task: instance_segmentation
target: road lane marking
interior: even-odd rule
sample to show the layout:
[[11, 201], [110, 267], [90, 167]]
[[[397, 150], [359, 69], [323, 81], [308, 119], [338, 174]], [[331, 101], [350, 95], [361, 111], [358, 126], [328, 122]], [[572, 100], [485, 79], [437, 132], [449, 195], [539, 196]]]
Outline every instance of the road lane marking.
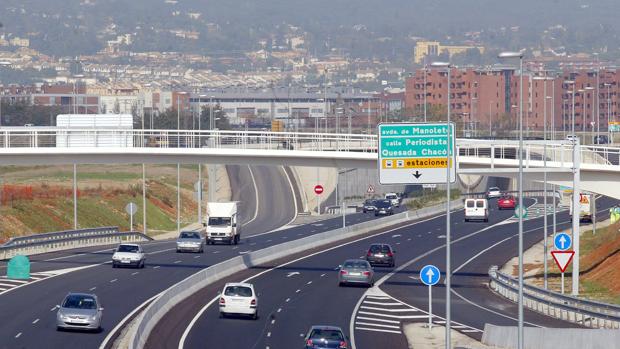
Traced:
[[161, 267], [159, 266], [154, 266], [153, 269], [158, 269]]
[[135, 272], [131, 274], [133, 276], [139, 274], [139, 272]]
[[282, 310], [282, 308], [278, 308], [277, 312], [280, 313]]
[[287, 298], [285, 301], [287, 304], [290, 300], [290, 298]]
[[267, 337], [271, 337], [271, 332], [268, 332], [267, 335]]
[[367, 317], [363, 316], [357, 316], [357, 319], [368, 320], [376, 321], [381, 322], [399, 324], [400, 322], [401, 321], [383, 319]]
[[93, 291], [98, 287], [93, 287], [89, 289], [89, 291]]
[[274, 319], [272, 319], [271, 322], [272, 326], [274, 324], [276, 320]]
[[400, 329], [400, 326], [388, 325], [380, 324], [376, 324], [364, 322], [356, 321], [355, 324], [358, 325], [371, 326], [387, 328], [396, 329]]
[[109, 283], [113, 283], [117, 281], [119, 279], [114, 279], [109, 281], [111, 282]]
[[301, 292], [301, 290], [299, 289], [297, 289], [296, 292], [297, 293]]
[[389, 330], [377, 329], [368, 328], [360, 327], [355, 327], [356, 330], [360, 330], [376, 332], [380, 332], [398, 334], [402, 334], [402, 332], [400, 331]]
[[175, 261], [172, 263], [177, 264], [181, 263], [181, 260], [179, 260]]
[[20, 337], [22, 334], [22, 332], [18, 333], [15, 337], [16, 339]]
[[35, 324], [39, 322], [41, 320], [39, 318], [35, 319], [32, 323], [33, 324]]
[[199, 254], [198, 256], [194, 256], [194, 259], [197, 259], [201, 257]]
[[307, 284], [308, 285], [312, 284], [312, 281], [308, 281]]

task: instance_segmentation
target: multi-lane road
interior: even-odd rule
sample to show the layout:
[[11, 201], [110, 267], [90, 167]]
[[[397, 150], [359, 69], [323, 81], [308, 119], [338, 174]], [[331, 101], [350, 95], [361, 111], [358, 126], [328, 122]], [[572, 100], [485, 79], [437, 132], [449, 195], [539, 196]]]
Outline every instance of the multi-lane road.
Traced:
[[[303, 345], [303, 337], [311, 325], [324, 324], [341, 326], [350, 336], [357, 349], [382, 347], [407, 348], [407, 343], [401, 332], [401, 323], [405, 321], [427, 321], [427, 289], [419, 280], [419, 269], [426, 264], [434, 264], [445, 271], [445, 216], [439, 216], [387, 231], [381, 231], [372, 236], [322, 249], [270, 268], [256, 268], [237, 276], [236, 281], [246, 280], [253, 283], [260, 294], [259, 301], [260, 318], [256, 321], [245, 319], [219, 318], [216, 297], [222, 283], [208, 288], [193, 298], [194, 305], [184, 304], [172, 310], [159, 325], [148, 343], [148, 348], [188, 348], [211, 347], [250, 348], [283, 348]], [[465, 223], [462, 210], [452, 215], [453, 259], [452, 317], [454, 328], [474, 338], [480, 338], [484, 324], [515, 325], [517, 310], [514, 304], [495, 295], [488, 288], [488, 269], [491, 264], [502, 264], [517, 253], [517, 225], [510, 211], [499, 211], [492, 205], [489, 223]], [[351, 287], [338, 287], [336, 268], [346, 259], [363, 257], [372, 242], [388, 242], [397, 250], [398, 268], [375, 268], [378, 281], [375, 288]], [[542, 217], [525, 221], [525, 246], [531, 246], [542, 238]], [[526, 310], [525, 319], [528, 326], [570, 327], [574, 325], [549, 318]], [[433, 310], [439, 325], [445, 316], [445, 289], [442, 284], [434, 287]], [[558, 229], [566, 229], [569, 225], [567, 212], [561, 212], [558, 216]], [[610, 201], [600, 200], [601, 213], [610, 205]], [[525, 202], [539, 208], [534, 197]]]

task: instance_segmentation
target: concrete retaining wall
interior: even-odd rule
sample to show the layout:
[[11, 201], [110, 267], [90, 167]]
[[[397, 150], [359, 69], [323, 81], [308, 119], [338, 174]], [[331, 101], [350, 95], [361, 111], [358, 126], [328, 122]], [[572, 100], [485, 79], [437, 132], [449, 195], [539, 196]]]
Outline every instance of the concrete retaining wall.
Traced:
[[[524, 349], [620, 349], [620, 331], [616, 330], [592, 329], [568, 328], [570, 329], [558, 328], [546, 328], [524, 327]], [[483, 344], [509, 349], [517, 348], [517, 327], [505, 327], [485, 324], [484, 333], [482, 339]]]

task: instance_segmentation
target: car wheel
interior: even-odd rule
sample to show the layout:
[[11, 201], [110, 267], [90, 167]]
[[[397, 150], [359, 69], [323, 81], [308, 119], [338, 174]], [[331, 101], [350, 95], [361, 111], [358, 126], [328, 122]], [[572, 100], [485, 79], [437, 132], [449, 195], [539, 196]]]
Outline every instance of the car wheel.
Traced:
[[341, 282], [339, 282], [338, 285], [339, 287], [343, 287], [343, 283]]
[[62, 332], [64, 329], [62, 327], [58, 326], [56, 328], [57, 331]]
[[252, 319], [254, 320], [257, 320], [258, 318], [258, 311], [257, 311], [252, 315]]
[[112, 268], [117, 268], [117, 266], [114, 262], [112, 265]]
[[225, 313], [221, 312], [219, 314], [219, 318], [225, 318], [226, 317]]
[[484, 221], [484, 222], [488, 222], [489, 221], [487, 217]]
[[366, 211], [364, 208], [363, 213], [367, 213], [367, 209]]

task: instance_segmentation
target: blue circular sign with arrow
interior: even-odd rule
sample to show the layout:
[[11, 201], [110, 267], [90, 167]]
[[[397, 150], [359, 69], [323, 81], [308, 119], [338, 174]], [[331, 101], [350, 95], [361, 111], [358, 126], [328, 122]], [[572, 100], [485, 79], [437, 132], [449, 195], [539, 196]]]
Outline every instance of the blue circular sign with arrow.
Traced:
[[425, 285], [432, 286], [438, 283], [440, 278], [441, 274], [439, 270], [436, 266], [432, 265], [426, 265], [421, 269], [420, 274], [420, 278], [421, 280]]
[[572, 240], [570, 235], [565, 233], [558, 233], [554, 238], [554, 245], [557, 250], [562, 251], [568, 250], [572, 245]]

